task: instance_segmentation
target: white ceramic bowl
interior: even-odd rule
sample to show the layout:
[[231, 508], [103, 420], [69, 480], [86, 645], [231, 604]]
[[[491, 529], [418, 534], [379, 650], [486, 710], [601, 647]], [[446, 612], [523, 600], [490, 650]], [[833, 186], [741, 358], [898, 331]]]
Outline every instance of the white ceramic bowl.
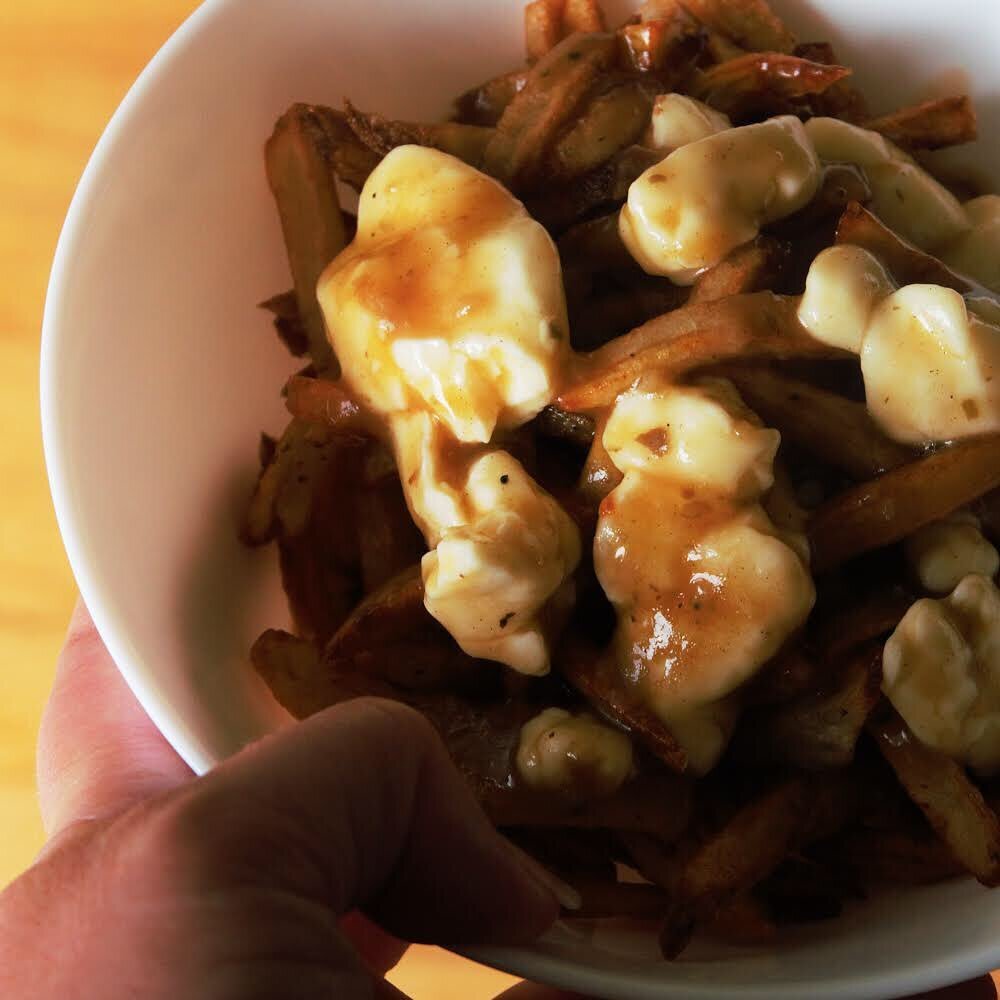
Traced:
[[[209, 0], [158, 54], [128, 95], [99, 144], [73, 202], [57, 251], [45, 316], [42, 359], [42, 403], [45, 447], [56, 510], [73, 570], [103, 638], [146, 710], [178, 751], [199, 772], [287, 719], [247, 666], [246, 651], [257, 632], [287, 619], [272, 555], [244, 550], [236, 541], [235, 522], [254, 475], [257, 431], [283, 425], [277, 389], [293, 366], [254, 303], [290, 285], [275, 213], [265, 182], [260, 148], [279, 112], [296, 99], [335, 103], [348, 94], [361, 106], [400, 116], [441, 116], [451, 95], [521, 59], [521, 0]], [[561, 928], [532, 949], [478, 951], [477, 957], [523, 975], [609, 997], [886, 997], [950, 982], [1000, 965], [1000, 897], [962, 881], [884, 899], [765, 951], [694, 949], [677, 963], [662, 963], [647, 935], [587, 935]], [[876, 111], [938, 92], [967, 88], [976, 96], [986, 140], [969, 156], [989, 171], [1000, 148], [1000, 6], [980, 0], [787, 0], [779, 5], [802, 38], [830, 38], [876, 104]], [[609, 14], [622, 16], [630, 4], [617, 0]]]

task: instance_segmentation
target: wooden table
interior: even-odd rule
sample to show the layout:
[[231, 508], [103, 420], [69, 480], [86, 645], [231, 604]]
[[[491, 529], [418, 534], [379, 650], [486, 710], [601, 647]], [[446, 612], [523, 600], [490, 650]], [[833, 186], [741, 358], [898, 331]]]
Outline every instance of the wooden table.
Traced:
[[[0, 370], [4, 382], [0, 400], [0, 494], [0, 870], [0, 888], [28, 865], [43, 841], [34, 788], [34, 748], [38, 723], [75, 589], [55, 524], [45, 477], [38, 420], [38, 347], [45, 288], [59, 230], [75, 186], [95, 142], [132, 80], [173, 30], [197, 5], [196, 0], [36, 0], [28, 3], [0, 0]], [[396, 985], [419, 1000], [478, 1000], [490, 997], [518, 981], [433, 948], [412, 948], [391, 976]]]

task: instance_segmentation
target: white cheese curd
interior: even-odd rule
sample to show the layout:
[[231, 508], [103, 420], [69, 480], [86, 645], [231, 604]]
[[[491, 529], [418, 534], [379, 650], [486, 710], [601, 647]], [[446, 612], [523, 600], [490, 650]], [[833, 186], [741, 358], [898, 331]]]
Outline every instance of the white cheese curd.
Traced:
[[924, 526], [905, 540], [904, 549], [908, 561], [923, 586], [932, 593], [950, 593], [959, 582], [968, 575], [975, 574], [990, 578], [995, 576], [1000, 568], [1000, 555], [997, 550], [983, 534], [978, 519], [969, 512], [957, 512], [947, 518]]
[[969, 312], [959, 292], [934, 285], [908, 285], [887, 297], [874, 311], [861, 349], [861, 366], [865, 384], [868, 411], [889, 436], [904, 443], [921, 444], [954, 439], [1000, 430], [1000, 328]]
[[499, 661], [524, 674], [543, 674], [549, 669], [546, 633], [541, 615], [551, 599], [568, 598], [572, 594], [559, 594], [579, 560], [580, 546], [577, 527], [553, 498], [538, 487], [517, 461], [505, 451], [490, 451], [470, 463], [461, 491], [464, 508], [461, 523], [441, 531], [435, 548], [422, 558], [426, 608], [471, 656]]
[[883, 691], [919, 740], [986, 775], [1000, 771], [1000, 592], [993, 581], [982, 575], [969, 575], [963, 579], [949, 596], [942, 599], [921, 599], [912, 605], [885, 646], [883, 657]]
[[642, 174], [631, 186], [619, 219], [619, 230], [626, 247], [643, 269], [652, 274], [665, 275], [679, 285], [692, 284], [700, 270], [718, 263], [734, 248], [756, 237], [762, 226], [791, 214], [809, 202], [819, 188], [821, 167], [800, 121], [792, 116], [780, 116], [755, 125], [728, 129], [680, 147]]
[[402, 146], [388, 154], [370, 176], [360, 196], [357, 237], [328, 267], [316, 288], [332, 344], [351, 390], [386, 424], [409, 509], [432, 550], [422, 560], [426, 606], [470, 655], [497, 660], [528, 674], [548, 670], [547, 623], [565, 594], [579, 555], [579, 534], [569, 517], [509, 454], [488, 446], [496, 430], [519, 426], [555, 397], [570, 351], [559, 256], [547, 232], [502, 185], [449, 155], [424, 147]]
[[805, 289], [798, 311], [798, 319], [817, 340], [856, 353], [860, 352], [863, 338], [875, 306], [897, 288], [880, 262], [864, 248], [848, 245], [837, 245], [823, 250], [814, 260], [808, 272]]
[[965, 301], [957, 291], [936, 285], [914, 284], [896, 290], [887, 273], [870, 253], [857, 247], [839, 246], [822, 251], [811, 265], [797, 317], [816, 339], [859, 353], [868, 410], [887, 435], [900, 442], [918, 445], [961, 438], [1000, 429], [1000, 328], [995, 307], [984, 300]]
[[668, 725], [689, 756], [690, 768], [701, 775], [712, 768], [726, 745], [739, 708], [733, 693], [805, 622], [815, 598], [814, 584], [795, 540], [777, 528], [759, 504], [771, 483], [778, 432], [761, 427], [730, 384], [712, 378], [688, 387], [669, 386], [648, 376], [641, 385], [619, 397], [607, 422], [602, 441], [624, 478], [602, 503], [594, 546], [595, 571], [617, 614], [616, 655], [623, 678]]
[[552, 792], [574, 799], [601, 797], [617, 791], [631, 775], [633, 768], [632, 742], [627, 735], [587, 714], [572, 714], [562, 708], [548, 708], [522, 726], [516, 757], [517, 775], [528, 787], [538, 791]]
[[972, 199], [964, 203], [963, 208], [969, 228], [939, 249], [938, 253], [944, 262], [954, 269], [970, 277], [991, 290], [1000, 292], [1000, 195], [991, 194]]
[[819, 117], [808, 120], [804, 130], [823, 163], [849, 163], [861, 168], [871, 186], [872, 196], [869, 207], [888, 226], [921, 249], [932, 250], [953, 239], [968, 227], [965, 211], [955, 197], [902, 150], [879, 134], [838, 119]]
[[695, 99], [678, 93], [671, 92], [657, 96], [654, 101], [645, 144], [654, 149], [672, 150], [732, 127], [729, 119], [726, 115]]
[[459, 441], [488, 442], [495, 427], [514, 427], [533, 417], [554, 395], [569, 352], [568, 327], [558, 254], [547, 232], [501, 184], [444, 152], [416, 146], [400, 146], [388, 154], [368, 178], [360, 197], [356, 240], [332, 262], [319, 281], [318, 296], [327, 321], [330, 339], [352, 391], [376, 412], [387, 415], [420, 408], [433, 413]]

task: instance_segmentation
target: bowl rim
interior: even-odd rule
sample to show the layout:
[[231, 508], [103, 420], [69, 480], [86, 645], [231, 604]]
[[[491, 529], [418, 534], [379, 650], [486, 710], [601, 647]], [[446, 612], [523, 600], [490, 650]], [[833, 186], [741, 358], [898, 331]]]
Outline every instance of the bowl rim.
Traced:
[[[97, 629], [123, 678], [157, 729], [198, 776], [209, 770], [217, 763], [199, 750], [190, 729], [156, 690], [142, 666], [142, 656], [126, 639], [127, 631], [91, 569], [83, 527], [68, 483], [65, 442], [59, 411], [59, 348], [71, 327], [64, 313], [69, 276], [77, 254], [84, 251], [86, 219], [98, 209], [101, 182], [114, 149], [131, 127], [147, 95], [170, 70], [174, 61], [192, 42], [205, 25], [225, 16], [240, 0], [205, 0], [180, 23], [141, 71], [107, 123], [80, 177], [58, 238], [45, 298], [41, 331], [39, 388], [43, 454], [55, 516], [72, 573]], [[992, 948], [964, 947], [944, 956], [922, 956], [907, 965], [864, 976], [842, 973], [829, 982], [747, 983], [731, 988], [722, 984], [653, 980], [643, 971], [580, 968], [571, 959], [553, 954], [542, 945], [518, 948], [478, 947], [452, 948], [456, 953], [501, 970], [568, 989], [608, 991], [608, 995], [627, 996], [640, 1000], [668, 997], [718, 998], [733, 996], [755, 1000], [783, 997], [796, 999], [807, 986], [815, 1000], [900, 996], [950, 985], [1000, 966], [1000, 939]]]

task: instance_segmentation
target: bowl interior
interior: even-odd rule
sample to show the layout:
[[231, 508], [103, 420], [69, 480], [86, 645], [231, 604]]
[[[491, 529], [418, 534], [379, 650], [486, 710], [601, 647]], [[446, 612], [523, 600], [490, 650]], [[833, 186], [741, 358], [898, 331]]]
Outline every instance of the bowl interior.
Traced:
[[[284, 353], [255, 303], [290, 285], [276, 216], [264, 177], [261, 146], [278, 114], [294, 100], [336, 103], [348, 95], [361, 106], [401, 117], [441, 116], [459, 90], [516, 64], [521, 55], [521, 1], [401, 0], [209, 0], [160, 53], [131, 92], [102, 140], [77, 193], [59, 247], [45, 316], [42, 381], [44, 439], [54, 499], [71, 564], [99, 628], [127, 680], [169, 741], [199, 772], [288, 719], [247, 666], [247, 649], [261, 629], [288, 623], [272, 553], [247, 551], [236, 541], [236, 522], [256, 471], [256, 434], [283, 426], [280, 383], [298, 365]], [[559, 929], [537, 948], [476, 953], [513, 971], [614, 997], [722, 995], [735, 989], [752, 996], [886, 995], [950, 980], [1000, 963], [1000, 900], [970, 884], [959, 883], [888, 897], [767, 951], [697, 950], [670, 966], [659, 961], [649, 936], [605, 928], [592, 932]], [[830, 38], [880, 111], [935, 94], [967, 90], [976, 97], [985, 142], [949, 155], [992, 175], [1000, 147], [1000, 15], [977, 0], [950, 0], [946, 19], [932, 0], [788, 0], [777, 4], [801, 38]], [[619, 0], [608, 7], [614, 20], [634, 5]]]

